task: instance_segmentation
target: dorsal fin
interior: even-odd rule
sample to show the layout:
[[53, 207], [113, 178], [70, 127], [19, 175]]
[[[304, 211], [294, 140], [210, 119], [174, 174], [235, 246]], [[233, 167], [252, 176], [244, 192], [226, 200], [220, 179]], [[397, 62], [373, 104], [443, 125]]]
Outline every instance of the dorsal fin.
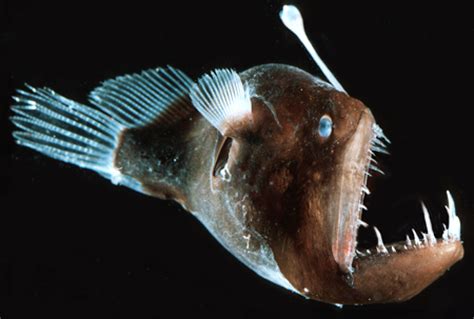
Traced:
[[138, 74], [124, 75], [111, 80], [104, 81], [102, 85], [96, 88], [90, 93], [89, 98], [90, 102], [105, 113], [117, 120], [127, 127], [137, 127], [147, 125], [153, 122], [170, 125], [188, 115], [193, 109], [189, 97], [189, 93], [193, 84], [192, 80], [180, 70], [168, 66], [165, 68], [161, 68], [146, 70]]
[[192, 88], [190, 95], [193, 104], [200, 113], [217, 129], [224, 135], [228, 135], [231, 131], [235, 131], [240, 121], [251, 118], [251, 105], [250, 94], [248, 86], [242, 82], [240, 76], [236, 71], [228, 69], [216, 69], [210, 73], [202, 76]]

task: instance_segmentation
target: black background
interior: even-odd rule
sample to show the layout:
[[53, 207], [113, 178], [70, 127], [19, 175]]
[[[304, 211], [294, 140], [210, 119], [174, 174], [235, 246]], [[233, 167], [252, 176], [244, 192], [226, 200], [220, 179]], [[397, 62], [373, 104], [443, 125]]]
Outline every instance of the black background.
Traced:
[[[424, 231], [418, 200], [424, 199], [430, 208], [437, 234], [446, 218], [443, 208], [446, 188], [451, 190], [458, 206], [466, 252], [464, 260], [417, 297], [402, 304], [339, 308], [299, 297], [259, 278], [225, 251], [196, 220], [174, 204], [147, 197], [113, 185], [95, 174], [52, 160], [14, 144], [11, 137], [12, 125], [8, 122], [10, 95], [25, 82], [35, 86], [47, 86], [72, 99], [86, 103], [86, 94], [104, 79], [153, 67], [169, 64], [182, 69], [194, 78], [216, 67], [232, 67], [240, 71], [255, 65], [272, 62], [287, 63], [314, 73], [318, 70], [296, 39], [282, 25], [277, 15], [282, 3], [278, 1], [186, 2], [133, 1], [108, 3], [68, 3], [10, 1], [0, 3], [0, 122], [0, 202], [0, 318], [150, 318], [190, 316], [225, 317], [397, 318], [401, 317], [472, 318], [474, 314], [472, 241], [474, 201], [472, 140], [474, 127], [472, 93], [474, 23], [470, 9], [457, 3], [416, 5], [391, 2], [376, 5], [321, 1], [294, 1], [302, 10], [309, 35], [324, 59], [350, 94], [368, 105], [392, 142], [390, 157], [379, 157], [388, 175], [374, 180], [365, 220], [380, 227], [387, 241], [402, 239], [412, 226]], [[367, 242], [374, 239], [372, 233], [364, 233]]]

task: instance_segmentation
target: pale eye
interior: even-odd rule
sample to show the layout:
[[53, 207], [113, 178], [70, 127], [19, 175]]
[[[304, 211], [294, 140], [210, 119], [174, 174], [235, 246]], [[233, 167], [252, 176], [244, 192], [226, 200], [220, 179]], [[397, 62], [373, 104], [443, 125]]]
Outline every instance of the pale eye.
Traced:
[[321, 137], [326, 138], [330, 136], [332, 132], [332, 127], [333, 123], [331, 119], [328, 115], [323, 115], [325, 116], [322, 116], [319, 122], [318, 131], [318, 133]]

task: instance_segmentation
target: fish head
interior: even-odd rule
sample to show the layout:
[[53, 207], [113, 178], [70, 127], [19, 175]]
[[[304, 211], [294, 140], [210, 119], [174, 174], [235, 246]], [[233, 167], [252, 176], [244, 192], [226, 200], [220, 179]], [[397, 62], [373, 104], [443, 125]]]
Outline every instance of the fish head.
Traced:
[[294, 67], [279, 65], [263, 65], [244, 72], [240, 75], [250, 88], [252, 104], [252, 117], [240, 127], [223, 149], [227, 174], [231, 179], [216, 178], [216, 186], [224, 194], [241, 194], [232, 207], [238, 207], [237, 201], [245, 202], [244, 224], [257, 232], [268, 241], [281, 272], [298, 292], [310, 298], [338, 304], [357, 304], [402, 301], [414, 296], [442, 274], [464, 254], [459, 240], [436, 240], [430, 244], [406, 247], [402, 242], [387, 247], [378, 245], [365, 256], [356, 254], [358, 228], [362, 223], [363, 201], [372, 158], [374, 150], [382, 150], [384, 137], [371, 112], [362, 102], [332, 87], [314, 76]]

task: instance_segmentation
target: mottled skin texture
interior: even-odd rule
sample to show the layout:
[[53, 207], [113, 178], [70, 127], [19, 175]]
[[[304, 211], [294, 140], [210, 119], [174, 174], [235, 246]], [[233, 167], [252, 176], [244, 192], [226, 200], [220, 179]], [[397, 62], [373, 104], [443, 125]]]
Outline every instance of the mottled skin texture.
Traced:
[[[116, 164], [122, 173], [139, 180], [148, 194], [177, 201], [194, 214], [229, 251], [255, 271], [258, 265], [272, 265], [272, 256], [283, 275], [297, 291], [311, 298], [333, 303], [354, 304], [399, 301], [405, 300], [415, 295], [443, 273], [463, 255], [462, 245], [458, 242], [440, 243], [434, 247], [411, 250], [389, 255], [352, 260], [354, 256], [358, 202], [368, 160], [368, 153], [374, 119], [368, 108], [361, 102], [333, 89], [302, 70], [284, 65], [262, 65], [243, 72], [240, 77], [252, 88], [252, 119], [234, 124], [225, 138], [196, 112], [171, 128], [159, 128], [156, 124], [145, 128], [126, 131], [123, 135], [123, 142], [117, 153]], [[318, 120], [325, 114], [330, 116], [334, 122], [333, 134], [326, 140], [317, 134]], [[227, 163], [230, 180], [223, 179], [219, 174], [214, 174], [216, 162], [220, 165]], [[227, 137], [233, 139], [230, 149], [219, 152]], [[141, 160], [137, 163], [137, 153]]]

